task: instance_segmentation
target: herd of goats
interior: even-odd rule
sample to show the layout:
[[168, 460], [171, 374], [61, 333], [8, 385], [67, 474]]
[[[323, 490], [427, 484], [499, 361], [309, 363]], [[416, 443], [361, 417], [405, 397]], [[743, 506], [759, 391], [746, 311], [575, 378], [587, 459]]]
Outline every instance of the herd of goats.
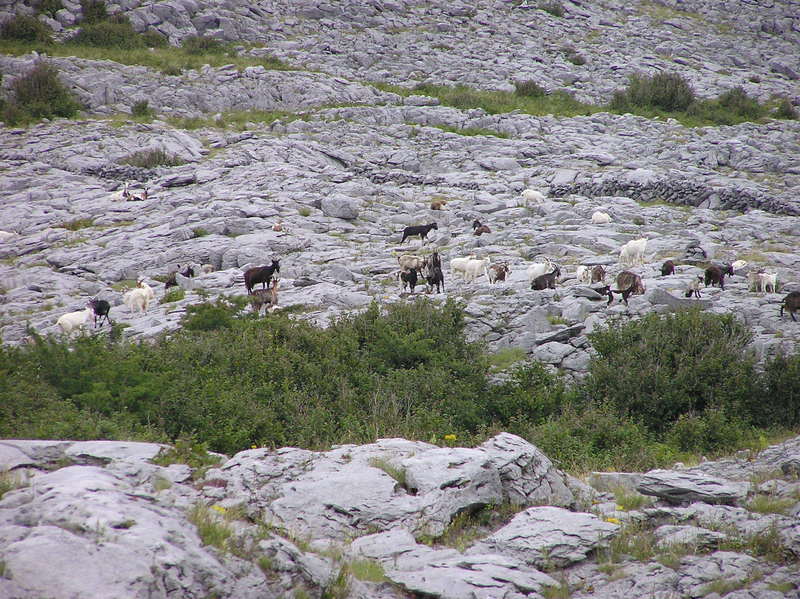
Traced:
[[[395, 275], [401, 283], [401, 294], [408, 290], [412, 295], [419, 284], [424, 284], [428, 293], [444, 291], [444, 276], [440, 254], [435, 251], [426, 256], [411, 254], [396, 255], [400, 270]], [[596, 293], [596, 299], [608, 298], [607, 306], [613, 302], [614, 294], [620, 295], [627, 306], [629, 296], [645, 294], [645, 287], [641, 276], [629, 270], [624, 270], [616, 276], [614, 288], [605, 282], [606, 272], [602, 265], [589, 266], [579, 265], [575, 272], [576, 281]], [[253, 310], [260, 314], [261, 309], [271, 312], [277, 308], [279, 283], [280, 261], [272, 258], [271, 264], [247, 269], [242, 276]], [[478, 259], [476, 254], [450, 259], [450, 275], [454, 277], [458, 274], [468, 283], [484, 275], [490, 285], [505, 280], [512, 270], [507, 262], [491, 264], [489, 258]], [[68, 334], [92, 322], [95, 328], [102, 325], [104, 320], [112, 324], [109, 316], [111, 305], [107, 300], [91, 298], [84, 310], [65, 314], [58, 318], [57, 324], [64, 333]], [[704, 274], [692, 278], [686, 285], [684, 292], [686, 298], [701, 298], [701, 286], [717, 286], [724, 291], [725, 277], [746, 266], [746, 262], [739, 260], [732, 263], [714, 264], [703, 260]], [[527, 267], [527, 276], [531, 289], [536, 291], [556, 288], [562, 277], [562, 268], [546, 256], [543, 262], [534, 262]], [[123, 294], [123, 302], [131, 313], [135, 311], [146, 312], [150, 302], [155, 300], [155, 292], [143, 279], [139, 279], [136, 287]], [[627, 242], [619, 249], [619, 263], [623, 266], [643, 265], [647, 241], [646, 237]], [[750, 290], [777, 293], [777, 275], [760, 270], [747, 272]], [[427, 235], [438, 228], [436, 221], [428, 224], [404, 227], [400, 245], [408, 238], [419, 237], [421, 246], [425, 244]], [[800, 291], [791, 291], [782, 299], [779, 316], [786, 310], [795, 322], [795, 312], [800, 310]], [[170, 287], [179, 285], [177, 276], [192, 278], [196, 274], [192, 265], [182, 271], [178, 269], [170, 272], [164, 284], [166, 293]], [[490, 227], [475, 219], [472, 225], [473, 234], [477, 236], [491, 232]], [[544, 201], [539, 191], [526, 190], [521, 194], [525, 202]], [[676, 270], [675, 261], [666, 260], [661, 267], [661, 276], [675, 275]], [[612, 221], [608, 214], [597, 211], [592, 216], [592, 224], [603, 224]], [[120, 199], [131, 200], [147, 199], [147, 189], [143, 194], [144, 198], [133, 197], [126, 185], [120, 193]], [[434, 200], [430, 209], [439, 210], [444, 209], [445, 200]], [[215, 269], [209, 263], [199, 267], [204, 274]], [[286, 230], [280, 221], [272, 226], [274, 231]], [[705, 252], [697, 246], [700, 255], [705, 260]]]

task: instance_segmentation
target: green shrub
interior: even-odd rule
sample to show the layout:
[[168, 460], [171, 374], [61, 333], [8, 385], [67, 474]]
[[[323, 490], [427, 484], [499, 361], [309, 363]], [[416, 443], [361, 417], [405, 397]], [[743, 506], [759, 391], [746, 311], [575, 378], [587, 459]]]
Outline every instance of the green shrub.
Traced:
[[765, 110], [755, 98], [749, 96], [742, 87], [738, 86], [723, 93], [718, 99], [720, 106], [730, 111], [738, 117], [754, 120], [760, 118], [765, 114]]
[[140, 34], [140, 37], [144, 46], [150, 48], [165, 48], [169, 46], [169, 42], [166, 37], [157, 31], [153, 30], [148, 30]]
[[535, 81], [528, 80], [526, 81], [518, 81], [514, 83], [515, 89], [515, 93], [520, 96], [527, 97], [542, 97], [546, 94], [546, 90], [537, 84]]
[[620, 414], [640, 418], [650, 431], [664, 432], [683, 414], [701, 414], [708, 409], [715, 408], [736, 413], [747, 407], [749, 398], [757, 396], [755, 362], [744, 350], [752, 335], [748, 329], [731, 315], [706, 314], [699, 311], [687, 311], [669, 315], [650, 314], [635, 322], [615, 321], [589, 336], [599, 356], [591, 362], [589, 375], [584, 386], [589, 396], [614, 405]]
[[741, 447], [748, 441], [755, 437], [755, 431], [741, 419], [720, 409], [712, 408], [701, 414], [688, 413], [680, 415], [665, 435], [669, 445], [682, 452], [700, 453], [725, 451]]
[[676, 73], [662, 72], [652, 76], [640, 75], [631, 75], [627, 89], [615, 92], [610, 107], [614, 110], [629, 110], [633, 108], [653, 108], [668, 111], [682, 111], [687, 109], [694, 100], [694, 93], [688, 82], [680, 75]]
[[36, 18], [18, 13], [12, 18], [3, 22], [0, 26], [0, 39], [31, 42], [52, 43], [51, 29]]
[[144, 40], [133, 28], [129, 22], [119, 22], [101, 21], [87, 24], [81, 27], [78, 33], [68, 40], [68, 44], [104, 48], [123, 49], [130, 50], [144, 47]]
[[563, 17], [565, 13], [564, 7], [560, 2], [556, 1], [547, 1], [549, 2], [544, 2], [539, 5], [538, 8], [556, 17]]
[[183, 160], [160, 149], [154, 149], [152, 150], [141, 150], [118, 161], [121, 164], [126, 164], [142, 168], [156, 168], [160, 166], [166, 166], [170, 167], [184, 164]]
[[781, 99], [775, 112], [775, 117], [781, 119], [794, 120], [798, 119], [798, 112], [789, 99], [785, 97]]
[[29, 72], [15, 80], [12, 85], [12, 103], [23, 120], [59, 117], [70, 117], [76, 114], [80, 106], [71, 93], [61, 82], [56, 68], [43, 61], [39, 61]]
[[148, 117], [152, 116], [152, 110], [150, 109], [148, 100], [142, 100], [134, 103], [131, 108], [131, 112], [132, 116], [137, 117]]
[[172, 289], [164, 295], [160, 302], [161, 304], [165, 304], [183, 300], [185, 297], [185, 291], [180, 288], [175, 288], [177, 289]]
[[796, 428], [800, 423], [800, 354], [788, 356], [779, 354], [773, 358], [765, 362], [763, 375], [764, 387], [762, 396], [753, 398], [750, 403], [748, 412], [752, 421], [759, 426], [769, 427], [778, 424], [790, 428]]
[[204, 36], [189, 36], [182, 41], [182, 48], [189, 54], [195, 55], [212, 54], [227, 54], [230, 50], [228, 44], [216, 38]]
[[57, 12], [64, 8], [61, 0], [42, 0], [37, 6], [37, 10], [40, 14], [44, 14], [50, 16], [51, 18], [55, 18]]
[[102, 22], [108, 19], [108, 15], [105, 3], [103, 0], [81, 0], [82, 23], [91, 24]]

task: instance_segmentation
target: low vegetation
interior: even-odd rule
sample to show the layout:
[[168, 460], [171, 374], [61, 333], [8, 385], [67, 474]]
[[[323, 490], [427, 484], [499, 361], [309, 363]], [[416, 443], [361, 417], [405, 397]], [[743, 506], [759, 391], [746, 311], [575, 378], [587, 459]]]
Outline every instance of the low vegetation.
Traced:
[[119, 160], [119, 164], [125, 164], [142, 168], [156, 168], [162, 166], [172, 167], [184, 164], [184, 161], [178, 157], [168, 153], [160, 149], [151, 149], [147, 150], [141, 150]]
[[[761, 373], [743, 347], [748, 334], [733, 318], [694, 312], [615, 323], [591, 334], [598, 353], [583, 384], [571, 386], [533, 360], [514, 366], [504, 384], [492, 385], [487, 381], [493, 360], [480, 344], [465, 341], [463, 306], [451, 300], [439, 306], [424, 299], [344, 316], [325, 330], [280, 314], [261, 320], [248, 313], [244, 296], [227, 300], [188, 306], [182, 329], [148, 343], [112, 342], [101, 337], [80, 337], [72, 341], [37, 336], [27, 347], [0, 346], [0, 435], [33, 438], [108, 438], [168, 441], [189, 438], [209, 449], [229, 454], [250, 447], [296, 446], [319, 449], [342, 443], [363, 443], [394, 436], [423, 440], [456, 438], [459, 445], [477, 444], [501, 429], [531, 440], [561, 466], [578, 472], [590, 469], [646, 470], [686, 458], [687, 452], [715, 454], [746, 446], [760, 446], [775, 430], [762, 414], [782, 409], [781, 426], [800, 425], [796, 373], [800, 367], [800, 356], [775, 358]], [[383, 464], [376, 464], [403, 484], [403, 473]]]
[[12, 83], [10, 96], [7, 100], [0, 98], [0, 115], [5, 123], [10, 125], [25, 124], [39, 119], [60, 117], [69, 118], [75, 116], [82, 107], [73, 95], [62, 83], [59, 78], [57, 69], [42, 59], [36, 63], [32, 69], [15, 79]]

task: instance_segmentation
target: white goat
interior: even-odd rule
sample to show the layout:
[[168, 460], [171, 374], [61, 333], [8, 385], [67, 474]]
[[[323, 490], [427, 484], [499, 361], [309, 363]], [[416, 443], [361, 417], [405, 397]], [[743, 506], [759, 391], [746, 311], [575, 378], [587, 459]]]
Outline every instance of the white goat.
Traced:
[[627, 265], [644, 264], [644, 256], [647, 244], [647, 238], [639, 238], [641, 239], [632, 240], [623, 245], [620, 249], [620, 254], [619, 263], [623, 265]]
[[549, 258], [545, 257], [545, 262], [543, 263], [536, 262], [530, 265], [527, 269], [527, 276], [530, 283], [539, 276], [552, 272], [554, 266], [553, 262]]
[[74, 330], [82, 328], [94, 315], [92, 308], [87, 306], [84, 310], [67, 313], [59, 317], [56, 324], [58, 325], [65, 334], [69, 334]]
[[125, 182], [122, 189], [115, 191], [110, 197], [111, 201], [117, 202], [129, 199], [130, 195], [128, 182]]
[[466, 257], [454, 258], [450, 260], [450, 266], [451, 276], [455, 276], [456, 273], [459, 272], [466, 278], [465, 272], [465, 267], [468, 262], [477, 258], [475, 254], [472, 254]]
[[592, 283], [592, 271], [590, 267], [583, 265], [579, 265], [576, 270], [576, 278], [579, 283], [588, 285]]
[[0, 230], [0, 242], [4, 242], [16, 236], [16, 233], [2, 230]]
[[201, 265], [200, 269], [203, 274], [207, 274], [213, 272], [214, 272], [214, 266], [211, 264], [206, 263], [206, 264]]
[[146, 312], [150, 302], [155, 300], [155, 294], [152, 288], [142, 280], [139, 280], [136, 287], [123, 295], [123, 303], [130, 309], [128, 310], [132, 313], [136, 307], [138, 311]]
[[609, 214], [599, 211], [595, 211], [591, 217], [591, 222], [594, 224], [607, 224], [611, 222], [611, 218]]
[[420, 256], [409, 254], [403, 254], [396, 257], [401, 269], [412, 269], [421, 270], [426, 263], [426, 259]]
[[464, 266], [464, 275], [465, 281], [470, 282], [481, 275], [485, 275], [488, 281], [488, 269], [490, 265], [490, 260], [488, 257], [483, 259], [470, 259]]
[[748, 263], [747, 261], [741, 260], [735, 260], [731, 265], [734, 271], [744, 268]]
[[748, 280], [750, 289], [764, 293], [770, 292], [775, 294], [777, 283], [777, 273], [768, 273], [761, 271], [759, 272], [752, 272], [748, 273]]
[[533, 189], [528, 188], [524, 190], [521, 194], [525, 205], [529, 203], [536, 204], [544, 203], [546, 201], [546, 197], [540, 191]]

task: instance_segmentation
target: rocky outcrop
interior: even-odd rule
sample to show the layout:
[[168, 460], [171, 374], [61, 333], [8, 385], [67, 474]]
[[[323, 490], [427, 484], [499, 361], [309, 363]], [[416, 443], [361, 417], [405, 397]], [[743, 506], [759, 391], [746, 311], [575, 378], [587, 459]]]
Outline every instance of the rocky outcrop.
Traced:
[[[400, 439], [386, 439], [364, 446], [346, 445], [321, 453], [294, 448], [246, 450], [230, 458], [216, 456], [220, 466], [203, 471], [190, 469], [168, 446], [146, 443], [0, 440], [0, 565], [0, 596], [17, 598], [160, 597], [174, 596], [275, 597], [302, 590], [314, 598], [335, 587], [340, 597], [398, 599], [414, 595], [445, 599], [537, 596], [569, 590], [573, 596], [645, 599], [660, 591], [699, 598], [714, 589], [740, 590], [749, 597], [772, 599], [776, 589], [789, 589], [799, 581], [793, 563], [800, 554], [800, 528], [797, 524], [797, 481], [772, 469], [757, 487], [735, 482], [778, 455], [800, 461], [798, 438], [753, 455], [707, 463], [690, 470], [658, 471], [659, 480], [691, 478], [697, 488], [741, 485], [740, 507], [718, 505], [719, 494], [668, 494], [668, 500], [625, 511], [610, 493], [595, 491], [558, 470], [534, 446], [505, 432], [474, 448], [443, 447]], [[644, 484], [656, 473], [617, 475], [617, 479], [640, 477]], [[775, 497], [785, 498], [774, 513], [763, 509]], [[731, 478], [703, 475], [700, 469], [726, 471]], [[567, 485], [586, 493], [579, 502], [567, 490]], [[603, 488], [614, 476], [592, 477]], [[494, 514], [489, 521], [469, 514]]]

